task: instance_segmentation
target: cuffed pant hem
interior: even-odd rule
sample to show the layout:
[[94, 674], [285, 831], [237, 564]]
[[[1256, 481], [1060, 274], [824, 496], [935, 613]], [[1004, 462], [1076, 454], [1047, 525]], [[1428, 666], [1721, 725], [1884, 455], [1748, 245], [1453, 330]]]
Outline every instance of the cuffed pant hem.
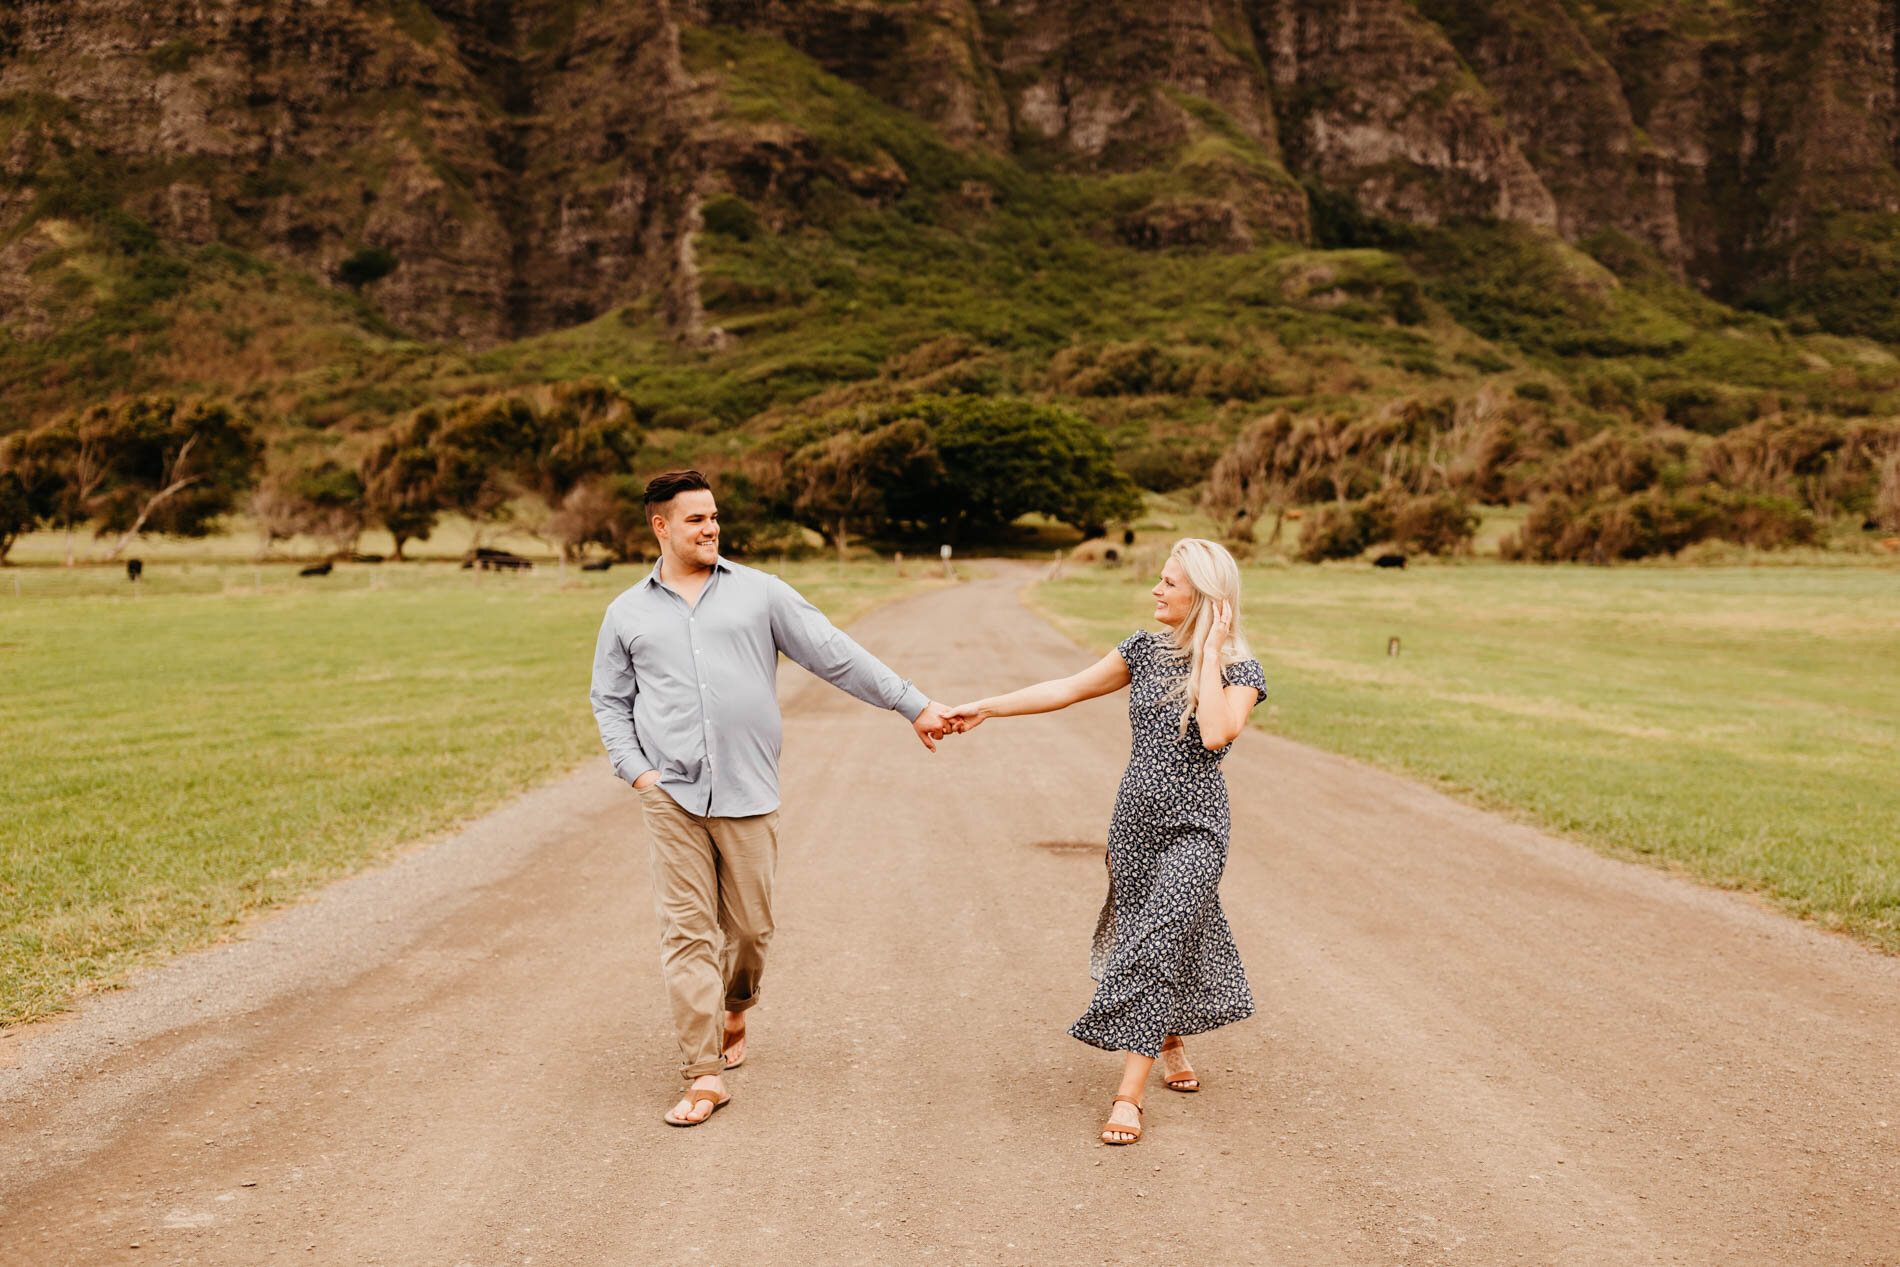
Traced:
[[724, 1009], [728, 1012], [742, 1012], [748, 1010], [757, 1004], [760, 996], [756, 993], [749, 997], [741, 999], [727, 998], [724, 1003]]
[[698, 1062], [683, 1068], [682, 1079], [689, 1082], [699, 1077], [724, 1073], [725, 1069], [724, 1057], [721, 1055], [710, 1060]]

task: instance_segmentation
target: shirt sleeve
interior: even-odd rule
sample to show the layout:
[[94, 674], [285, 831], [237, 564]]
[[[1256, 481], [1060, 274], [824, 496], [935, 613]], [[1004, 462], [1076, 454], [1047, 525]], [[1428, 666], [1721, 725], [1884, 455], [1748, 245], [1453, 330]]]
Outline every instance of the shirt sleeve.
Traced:
[[1223, 683], [1227, 686], [1245, 686], [1252, 687], [1257, 691], [1255, 705], [1264, 700], [1267, 693], [1267, 685], [1263, 669], [1257, 659], [1248, 659], [1225, 666], [1222, 672]]
[[779, 578], [770, 577], [768, 602], [772, 632], [777, 648], [807, 671], [871, 705], [897, 711], [913, 722], [930, 701], [909, 681], [902, 678], [837, 628], [820, 611]]
[[592, 671], [590, 700], [601, 737], [616, 773], [630, 784], [647, 770], [656, 768], [639, 743], [634, 718], [634, 704], [638, 688], [631, 662], [618, 636], [611, 610], [604, 619], [598, 636]]
[[1145, 649], [1146, 639], [1143, 631], [1137, 631], [1121, 642], [1116, 649], [1132, 674]]

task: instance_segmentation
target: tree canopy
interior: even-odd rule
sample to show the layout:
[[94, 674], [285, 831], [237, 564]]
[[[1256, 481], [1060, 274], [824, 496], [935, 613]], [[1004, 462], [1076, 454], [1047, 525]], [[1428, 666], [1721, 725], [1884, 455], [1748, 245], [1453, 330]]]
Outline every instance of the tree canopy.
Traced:
[[1110, 447], [1094, 424], [1070, 410], [1021, 398], [931, 396], [808, 424], [786, 434], [790, 512], [799, 521], [831, 538], [843, 521], [857, 520], [866, 528], [888, 524], [962, 541], [992, 535], [1023, 514], [1039, 513], [1098, 536], [1109, 522], [1134, 517], [1140, 510], [1139, 491], [1113, 460]]

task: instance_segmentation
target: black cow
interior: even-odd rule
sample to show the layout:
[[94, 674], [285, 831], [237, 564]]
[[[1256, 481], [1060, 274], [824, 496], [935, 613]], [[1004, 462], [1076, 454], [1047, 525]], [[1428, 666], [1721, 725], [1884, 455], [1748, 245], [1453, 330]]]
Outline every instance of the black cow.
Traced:
[[326, 561], [322, 563], [308, 566], [300, 570], [299, 577], [326, 576], [333, 571], [333, 561]]
[[1379, 556], [1374, 560], [1374, 566], [1381, 568], [1406, 568], [1406, 556], [1396, 553], [1387, 553]]
[[463, 569], [478, 568], [482, 570], [532, 570], [533, 564], [531, 560], [508, 551], [487, 547], [479, 547], [465, 556], [461, 565]]
[[130, 558], [126, 564], [126, 571], [128, 579], [133, 582], [138, 582], [142, 576], [143, 566], [141, 558]]

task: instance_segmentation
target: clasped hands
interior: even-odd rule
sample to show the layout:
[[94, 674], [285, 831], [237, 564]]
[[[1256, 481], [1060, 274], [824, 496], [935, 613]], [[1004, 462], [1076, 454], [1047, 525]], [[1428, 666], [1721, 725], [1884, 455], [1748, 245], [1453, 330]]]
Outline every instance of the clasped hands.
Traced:
[[984, 718], [977, 703], [949, 706], [931, 700], [912, 723], [914, 731], [926, 748], [934, 752], [937, 742], [952, 734], [965, 733], [980, 724]]

